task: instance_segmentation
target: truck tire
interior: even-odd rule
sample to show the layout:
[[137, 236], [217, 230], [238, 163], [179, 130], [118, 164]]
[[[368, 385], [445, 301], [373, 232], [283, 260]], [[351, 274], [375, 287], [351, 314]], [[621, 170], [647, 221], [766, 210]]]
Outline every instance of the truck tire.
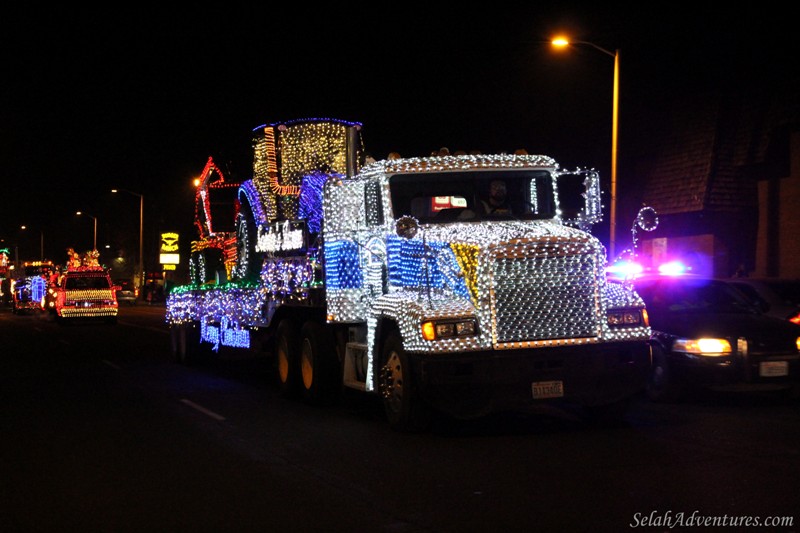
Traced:
[[299, 388], [298, 384], [299, 380], [299, 354], [300, 348], [299, 335], [296, 324], [290, 319], [284, 319], [279, 324], [276, 331], [275, 350], [275, 357], [276, 373], [281, 394], [285, 397], [294, 397], [297, 393]]
[[408, 355], [405, 351], [399, 333], [395, 330], [390, 333], [386, 340], [382, 353], [379, 381], [379, 390], [381, 395], [386, 416], [391, 428], [401, 432], [421, 432], [429, 429], [432, 418], [432, 410], [420, 395], [411, 371]]
[[666, 353], [660, 346], [654, 345], [652, 348], [652, 363], [646, 386], [646, 393], [649, 399], [654, 402], [672, 403], [678, 401], [682, 395], [682, 390], [679, 383], [677, 383], [670, 367], [668, 358]]
[[300, 336], [299, 365], [300, 376], [299, 385], [304, 402], [318, 406], [329, 400], [335, 387], [334, 363], [335, 353], [334, 338], [326, 327], [322, 324], [313, 320], [309, 320], [302, 325]]
[[240, 204], [239, 212], [235, 218], [236, 234], [236, 263], [231, 276], [235, 279], [250, 281], [258, 281], [263, 261], [263, 254], [256, 253], [256, 242], [258, 238], [258, 232], [251, 206], [246, 200]]

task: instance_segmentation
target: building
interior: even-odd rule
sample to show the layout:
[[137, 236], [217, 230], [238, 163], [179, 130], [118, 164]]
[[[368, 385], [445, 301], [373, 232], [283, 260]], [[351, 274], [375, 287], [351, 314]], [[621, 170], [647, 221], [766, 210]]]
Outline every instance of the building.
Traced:
[[[722, 95], [693, 94], [653, 103], [646, 125], [637, 125], [635, 148], [626, 155], [628, 179], [622, 212], [632, 221], [638, 208], [645, 204], [656, 209], [661, 223], [656, 231], [639, 235], [640, 256], [656, 265], [672, 259], [684, 260], [695, 272], [727, 277], [742, 271], [753, 277], [775, 277], [800, 278], [800, 174], [800, 96], [791, 82], [782, 87], [731, 90]], [[623, 238], [625, 225], [622, 217], [618, 225], [619, 238]]]

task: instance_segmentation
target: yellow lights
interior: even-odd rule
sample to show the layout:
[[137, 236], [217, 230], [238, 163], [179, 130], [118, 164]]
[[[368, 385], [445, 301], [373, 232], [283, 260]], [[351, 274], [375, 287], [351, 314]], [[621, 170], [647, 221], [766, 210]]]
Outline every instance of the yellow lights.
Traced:
[[552, 45], [556, 47], [561, 48], [568, 46], [570, 44], [569, 40], [565, 37], [561, 36], [556, 36], [558, 37], [553, 38], [551, 42]]
[[475, 244], [455, 243], [451, 243], [450, 246], [454, 253], [457, 263], [464, 275], [465, 282], [469, 290], [474, 302], [478, 302], [478, 286], [477, 281], [478, 255], [480, 251], [480, 247]]
[[[309, 119], [284, 124], [267, 126], [258, 130], [254, 143], [253, 184], [258, 192], [267, 221], [298, 218], [300, 188], [304, 177], [312, 170], [326, 168], [328, 174], [334, 173], [345, 174], [347, 170], [347, 131], [351, 124], [331, 119]], [[356, 150], [361, 153], [362, 147], [357, 145]]]
[[799, 336], [796, 340], [796, 347], [799, 352], [800, 350], [800, 338]]
[[702, 338], [698, 339], [678, 339], [674, 341], [673, 350], [696, 355], [709, 356], [721, 356], [730, 355], [732, 352], [731, 344], [727, 339], [709, 338]]
[[435, 331], [435, 327], [433, 322], [428, 321], [422, 324], [422, 334], [424, 339], [430, 341], [435, 340], [436, 336]]

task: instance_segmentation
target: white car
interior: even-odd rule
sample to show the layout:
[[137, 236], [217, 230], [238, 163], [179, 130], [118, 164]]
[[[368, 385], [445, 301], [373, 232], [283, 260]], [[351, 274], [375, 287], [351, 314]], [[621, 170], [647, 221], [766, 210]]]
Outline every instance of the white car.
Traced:
[[57, 291], [55, 309], [57, 321], [62, 323], [66, 320], [94, 320], [103, 321], [110, 324], [116, 324], [118, 312], [118, 303], [113, 285], [107, 272], [101, 268], [84, 268], [69, 270]]

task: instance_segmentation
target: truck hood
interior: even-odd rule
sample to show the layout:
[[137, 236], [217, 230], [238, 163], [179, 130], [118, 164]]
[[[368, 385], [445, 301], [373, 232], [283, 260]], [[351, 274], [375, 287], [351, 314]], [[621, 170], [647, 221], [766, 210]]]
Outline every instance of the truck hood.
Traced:
[[600, 247], [600, 242], [594, 237], [582, 231], [551, 220], [535, 220], [533, 221], [507, 221], [472, 223], [468, 222], [436, 225], [421, 225], [417, 238], [424, 238], [430, 242], [456, 243], [460, 244], [473, 245], [486, 248], [496, 245], [520, 243], [528, 241], [537, 241], [549, 239], [588, 243], [594, 241]]
[[[602, 245], [594, 236], [549, 220], [507, 221], [473, 223], [468, 222], [436, 225], [422, 225], [414, 238], [409, 240], [394, 236], [390, 237], [387, 246], [390, 285], [408, 290], [437, 290], [469, 299], [476, 305], [483, 295], [479, 288], [480, 279], [491, 270], [491, 265], [496, 259], [513, 260], [525, 257], [553, 255], [561, 256], [575, 254], [578, 246], [601, 261], [604, 254]], [[567, 243], [570, 249], [565, 252]]]

